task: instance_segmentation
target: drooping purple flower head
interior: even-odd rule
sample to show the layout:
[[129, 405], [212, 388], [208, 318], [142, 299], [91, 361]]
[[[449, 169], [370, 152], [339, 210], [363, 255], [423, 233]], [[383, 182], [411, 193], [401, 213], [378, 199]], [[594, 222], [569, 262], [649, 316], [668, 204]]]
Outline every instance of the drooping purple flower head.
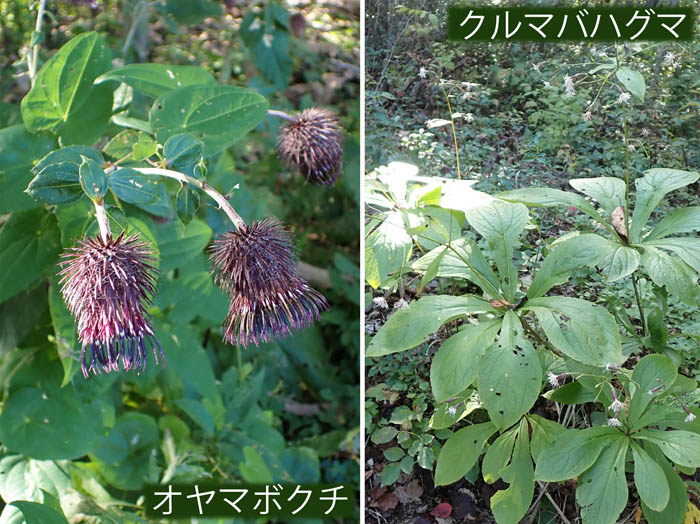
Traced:
[[152, 347], [157, 365], [159, 352], [164, 365], [165, 358], [161, 347], [153, 331], [146, 307], [150, 304], [157, 279], [157, 271], [154, 266], [155, 256], [149, 246], [136, 235], [126, 236], [123, 231], [119, 236], [105, 241], [100, 237], [80, 239], [76, 247], [68, 249], [62, 256], [61, 267], [61, 291], [68, 308], [78, 322], [78, 333], [82, 346], [81, 362], [83, 375], [87, 378], [90, 372], [97, 374], [119, 370], [120, 366], [126, 371], [134, 369], [139, 373], [145, 369], [147, 360], [147, 345]]
[[211, 256], [215, 281], [231, 299], [228, 314], [223, 326], [224, 340], [231, 344], [247, 346], [251, 343], [257, 344], [285, 336], [294, 330], [305, 328], [313, 323], [314, 318], [320, 319], [320, 311], [329, 308], [326, 299], [297, 274], [297, 260], [289, 233], [276, 221], [266, 219], [243, 227], [238, 231], [230, 231], [215, 239]]
[[295, 165], [311, 184], [318, 185], [333, 185], [341, 173], [342, 153], [341, 139], [342, 135], [337, 118], [333, 113], [319, 108], [310, 108], [297, 115], [294, 120], [283, 127], [278, 141], [278, 151], [281, 157], [290, 165]]

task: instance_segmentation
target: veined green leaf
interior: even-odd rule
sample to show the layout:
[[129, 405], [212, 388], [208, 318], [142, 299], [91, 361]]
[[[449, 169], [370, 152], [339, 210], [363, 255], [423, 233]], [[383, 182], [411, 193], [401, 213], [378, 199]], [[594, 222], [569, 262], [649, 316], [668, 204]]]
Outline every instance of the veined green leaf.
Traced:
[[459, 430], [446, 441], [442, 448], [438, 457], [435, 474], [435, 485], [446, 485], [460, 480], [473, 466], [480, 456], [486, 441], [497, 431], [497, 427], [490, 422], [473, 425]]
[[625, 246], [620, 245], [614, 242], [610, 242], [608, 251], [600, 262], [597, 263], [598, 267], [602, 270], [608, 282], [612, 282], [625, 277], [633, 273], [639, 266], [641, 259], [639, 252], [635, 249]]
[[579, 191], [599, 202], [604, 210], [609, 215], [618, 207], [624, 205], [625, 199], [626, 187], [625, 182], [621, 179], [613, 177], [598, 177], [594, 178], [573, 179], [569, 181], [570, 185]]
[[643, 75], [637, 71], [626, 67], [621, 67], [616, 70], [616, 75], [618, 79], [628, 91], [637, 97], [642, 101], [644, 101], [645, 91], [645, 84]]
[[651, 509], [657, 512], [661, 511], [668, 505], [670, 494], [669, 485], [663, 470], [660, 465], [656, 462], [638, 445], [632, 441], [631, 444], [634, 461], [634, 475], [635, 485], [642, 501]]
[[133, 63], [108, 71], [97, 78], [95, 83], [99, 84], [108, 81], [115, 81], [125, 83], [143, 94], [153, 97], [157, 97], [178, 88], [193, 85], [214, 84], [215, 80], [209, 72], [198, 66], [160, 64], [156, 63]]
[[695, 271], [700, 273], [700, 238], [694, 237], [675, 237], [671, 238], [665, 238], [649, 241], [645, 241], [643, 245], [667, 250], [672, 252], [679, 256], [688, 266], [692, 267]]
[[628, 418], [631, 429], [639, 429], [638, 425], [635, 424], [643, 414], [650, 402], [654, 399], [654, 395], [648, 392], [660, 386], [666, 392], [674, 383], [678, 375], [676, 367], [671, 359], [663, 355], [657, 354], [652, 354], [644, 357], [637, 363], [632, 374], [632, 380], [635, 390], [631, 400]]
[[476, 375], [479, 361], [485, 349], [492, 344], [500, 328], [502, 320], [499, 318], [485, 320], [475, 325], [469, 324], [459, 332], [446, 340], [441, 346], [433, 358], [430, 371], [430, 378], [433, 394], [437, 402], [443, 402], [465, 390], [473, 381]]
[[691, 232], [700, 231], [700, 206], [694, 206], [675, 209], [664, 217], [644, 240], [646, 242], [672, 235]]
[[644, 429], [634, 435], [635, 438], [647, 440], [658, 446], [665, 456], [673, 462], [681, 466], [689, 467], [693, 468], [700, 467], [700, 434], [688, 431], [679, 430]]
[[700, 177], [699, 173], [672, 169], [658, 168], [647, 170], [642, 178], [635, 180], [636, 192], [636, 201], [630, 228], [630, 242], [639, 242], [642, 231], [657, 204], [670, 192], [695, 182]]
[[407, 308], [396, 311], [370, 342], [366, 351], [366, 356], [374, 357], [381, 356], [413, 348], [418, 345], [445, 323], [467, 315], [474, 315], [495, 310], [489, 302], [479, 297], [467, 295], [463, 296], [446, 296], [437, 295], [424, 297], [414, 302]]
[[661, 287], [665, 286], [668, 292], [677, 297], [685, 304], [696, 305], [700, 299], [700, 290], [697, 285], [697, 276], [688, 265], [677, 257], [668, 254], [652, 246], [643, 245], [644, 251], [642, 257], [642, 263], [645, 270], [654, 283]]

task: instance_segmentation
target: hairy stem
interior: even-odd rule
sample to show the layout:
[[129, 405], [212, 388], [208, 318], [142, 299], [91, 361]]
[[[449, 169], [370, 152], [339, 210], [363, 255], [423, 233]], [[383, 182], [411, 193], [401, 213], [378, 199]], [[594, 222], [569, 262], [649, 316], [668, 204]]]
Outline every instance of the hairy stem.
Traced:
[[220, 208], [224, 211], [236, 227], [239, 230], [247, 225], [245, 222], [229, 203], [226, 198], [205, 182], [180, 172], [166, 169], [156, 168], [130, 168], [143, 174], [150, 175], [157, 175], [172, 178], [178, 180], [183, 183], [187, 183], [203, 191], [219, 204]]
[[[38, 69], [38, 63], [39, 43], [35, 43], [32, 47], [31, 58], [29, 65], [29, 73], [31, 84], [34, 85]], [[46, 4], [46, 0], [40, 0], [35, 28], [35, 33], [39, 34], [41, 33]]]
[[266, 112], [270, 116], [274, 116], [291, 122], [295, 121], [295, 117], [283, 111], [270, 109]]
[[111, 232], [108, 218], [105, 210], [104, 203], [102, 199], [97, 199], [93, 201], [96, 213], [96, 217], [99, 227], [101, 236], [105, 244], [111, 236]]

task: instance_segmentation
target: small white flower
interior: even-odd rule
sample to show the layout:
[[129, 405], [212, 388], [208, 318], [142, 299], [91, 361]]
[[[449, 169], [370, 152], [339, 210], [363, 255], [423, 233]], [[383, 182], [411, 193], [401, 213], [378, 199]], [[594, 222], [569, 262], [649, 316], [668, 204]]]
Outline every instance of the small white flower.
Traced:
[[543, 84], [545, 88], [551, 88], [551, 83], [548, 81], [543, 81]]
[[692, 413], [688, 413], [684, 420], [687, 423], [692, 422], [696, 419], [696, 415], [695, 415]]
[[644, 137], [648, 137], [650, 134], [649, 130], [646, 128], [642, 128], [641, 131], [641, 135]]
[[623, 425], [622, 424], [618, 418], [614, 417], [615, 418], [609, 418], [607, 422], [607, 425], [610, 427], [620, 427]]
[[591, 110], [587, 110], [582, 116], [583, 121], [587, 122], [591, 122], [593, 117]]
[[559, 384], [558, 376], [551, 372], [549, 372], [547, 376], [550, 385], [554, 388], [555, 388], [559, 387], [560, 383]]
[[630, 94], [626, 92], [622, 92], [619, 96], [617, 103], [624, 103], [628, 102], [631, 98], [631, 96]]
[[664, 64], [673, 68], [678, 67], [679, 63], [675, 54], [671, 52], [667, 52], [665, 56], [664, 57], [663, 62]]
[[570, 97], [571, 96], [575, 95], [574, 81], [573, 80], [569, 75], [565, 75], [564, 79], [565, 95]]
[[405, 300], [402, 298], [393, 304], [394, 309], [405, 309], [409, 307], [409, 303]]
[[468, 122], [473, 122], [474, 119], [474, 115], [471, 113], [466, 113], [464, 116], [465, 120]]
[[265, 46], [269, 48], [270, 47], [272, 47], [273, 39], [274, 41], [274, 36], [271, 34], [264, 34], [262, 38], [262, 40]]
[[636, 151], [636, 147], [635, 145], [630, 143], [629, 145], [628, 143], [628, 148], [627, 146], [629, 152], [634, 152]]
[[621, 410], [624, 405], [624, 404], [617, 399], [614, 399], [612, 403], [609, 407], [609, 409], [616, 413], [617, 413]]
[[453, 417], [456, 415], [457, 411], [457, 407], [455, 406], [451, 406], [447, 409], [447, 413], [451, 416]]
[[427, 76], [427, 70], [424, 68], [426, 67], [420, 67], [419, 72], [419, 76], [421, 79], [425, 79]]
[[539, 73], [541, 72], [540, 69], [543, 64], [538, 64], [532, 63], [531, 66], [534, 71]]
[[376, 297], [374, 298], [373, 299], [373, 304], [377, 307], [383, 309], [388, 309], [388, 304], [385, 298], [383, 297]]
[[605, 368], [605, 372], [610, 372], [610, 371], [612, 368], [613, 367], [611, 363], [605, 363], [604, 370]]

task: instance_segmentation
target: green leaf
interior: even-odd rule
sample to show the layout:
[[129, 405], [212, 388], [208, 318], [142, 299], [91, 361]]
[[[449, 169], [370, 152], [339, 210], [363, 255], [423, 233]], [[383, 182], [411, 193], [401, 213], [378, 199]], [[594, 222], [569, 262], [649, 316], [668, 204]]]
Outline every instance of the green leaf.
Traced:
[[669, 486], [664, 472], [660, 465], [653, 460], [643, 449], [634, 442], [631, 442], [634, 461], [634, 477], [635, 485], [642, 501], [651, 509], [657, 512], [661, 511], [668, 505], [670, 494]]
[[161, 273], [165, 274], [174, 268], [182, 266], [203, 252], [212, 237], [212, 229], [204, 222], [195, 218], [185, 228], [178, 220], [172, 223], [154, 230], [160, 251], [161, 265]]
[[700, 238], [688, 237], [683, 237], [679, 238], [667, 238], [644, 242], [643, 246], [665, 249], [674, 253], [680, 257], [685, 263], [697, 272], [700, 272]]
[[642, 415], [654, 397], [649, 391], [661, 385], [663, 390], [667, 390], [672, 387], [678, 375], [676, 366], [671, 359], [663, 355], [656, 354], [647, 355], [639, 360], [634, 369], [631, 380], [635, 387], [630, 404], [628, 419], [632, 429], [639, 429], [635, 424]]
[[245, 461], [239, 464], [241, 475], [246, 482], [263, 484], [273, 482], [272, 474], [266, 464], [264, 459], [260, 455], [253, 447], [245, 447], [243, 450]]
[[18, 508], [19, 508], [24, 516], [26, 524], [68, 524], [68, 522], [63, 514], [58, 512], [49, 506], [29, 501], [14, 501], [10, 504]]
[[176, 199], [177, 201], [177, 213], [179, 218], [185, 226], [192, 220], [200, 204], [200, 200], [199, 193], [195, 190], [185, 185], [178, 190]]
[[0, 192], [0, 214], [15, 211], [21, 211], [35, 207], [39, 204], [30, 198], [24, 192], [32, 176], [30, 170], [34, 161], [39, 159], [56, 147], [56, 139], [49, 134], [31, 134], [20, 124], [0, 129], [0, 185], [4, 188]]
[[42, 277], [47, 269], [53, 266], [58, 259], [60, 248], [60, 242], [59, 233], [54, 215], [46, 213], [44, 209], [37, 209], [13, 213], [0, 230], [0, 266], [2, 270], [0, 274], [0, 302], [10, 298], [28, 287], [36, 280]]
[[617, 438], [612, 442], [601, 452], [593, 466], [588, 470], [581, 474], [576, 492], [576, 500], [581, 508], [582, 524], [615, 524], [618, 517], [626, 506], [628, 498], [628, 491], [625, 473], [625, 458], [629, 442], [628, 438]]
[[443, 250], [431, 263], [426, 269], [426, 270], [420, 281], [418, 289], [418, 294], [421, 294], [425, 286], [426, 285], [437, 276], [440, 264], [446, 253]]
[[73, 459], [83, 456], [92, 448], [95, 437], [93, 428], [84, 414], [74, 389], [70, 388], [61, 388], [39, 389], [35, 387], [24, 387], [12, 393], [6, 403], [0, 418], [0, 439], [8, 449], [36, 459]]
[[667, 254], [654, 247], [644, 245], [644, 251], [642, 258], [643, 267], [653, 282], [660, 287], [665, 286], [667, 291], [678, 298], [687, 305], [696, 305], [700, 300], [700, 292], [696, 284], [697, 276], [687, 264], [678, 258]]
[[395, 438], [398, 433], [398, 431], [395, 427], [391, 426], [385, 426], [376, 430], [371, 436], [371, 440], [376, 444], [383, 444], [387, 443], [391, 441]]
[[157, 97], [181, 87], [205, 84], [214, 84], [215, 80], [211, 74], [203, 68], [198, 66], [160, 64], [156, 63], [135, 63], [114, 69], [103, 74], [96, 79], [95, 84], [110, 81], [115, 81], [127, 84], [146, 96]]
[[700, 206], [694, 206], [675, 209], [664, 217], [644, 240], [645, 243], [660, 238], [681, 233], [700, 231]]
[[89, 93], [86, 98], [81, 104], [79, 110], [70, 115], [59, 129], [61, 146], [69, 146], [75, 144], [92, 145], [102, 137], [112, 114], [113, 100], [113, 92], [108, 86], [95, 86]]
[[[482, 402], [494, 424], [502, 429], [509, 427], [533, 406], [539, 396], [542, 383], [542, 372], [538, 355], [531, 343], [515, 332], [514, 322], [519, 322], [514, 313], [509, 312], [504, 321], [498, 342], [487, 349], [479, 364], [478, 377], [478, 391]], [[508, 321], [509, 316], [515, 318]]]
[[111, 139], [101, 152], [106, 155], [115, 160], [122, 159], [133, 152], [133, 147], [139, 139], [139, 132], [132, 129], [127, 129], [120, 132]]
[[80, 184], [83, 190], [88, 197], [94, 200], [103, 198], [107, 192], [108, 186], [107, 178], [103, 170], [97, 162], [87, 157], [82, 156], [82, 162], [79, 167], [79, 178]]
[[463, 296], [448, 296], [437, 295], [424, 297], [414, 302], [407, 308], [396, 311], [372, 339], [367, 347], [366, 356], [373, 357], [381, 356], [413, 348], [417, 346], [444, 324], [460, 317], [482, 313], [494, 310], [489, 302], [479, 297], [469, 295]]
[[520, 425], [518, 436], [514, 449], [511, 463], [502, 473], [502, 479], [510, 485], [507, 489], [499, 491], [493, 495], [490, 502], [492, 511], [496, 520], [500, 524], [518, 524], [525, 515], [531, 503], [534, 492], [534, 470], [530, 453], [527, 421], [523, 420]]
[[[269, 4], [262, 13], [250, 10], [246, 15], [241, 23], [240, 29], [243, 42], [252, 52], [256, 66], [267, 80], [277, 88], [282, 89], [286, 87], [292, 71], [292, 63], [289, 52], [290, 40], [286, 22], [288, 14], [282, 6], [274, 4]], [[282, 18], [286, 21], [280, 24]]]
[[83, 190], [80, 182], [79, 173], [79, 165], [69, 162], [62, 162], [49, 165], [37, 174], [31, 181], [27, 189], [27, 193], [34, 198], [51, 205], [64, 204], [70, 203], [79, 199], [83, 194]]
[[432, 359], [430, 371], [430, 380], [433, 394], [437, 402], [443, 402], [460, 393], [472, 384], [477, 372], [479, 361], [485, 349], [492, 344], [500, 328], [502, 322], [500, 318], [485, 320], [477, 325], [469, 324], [462, 330], [445, 341]]
[[435, 474], [435, 485], [446, 485], [460, 480], [474, 466], [482, 452], [485, 442], [497, 431], [497, 427], [491, 422], [468, 426], [458, 431], [445, 442], [438, 456]]
[[54, 164], [65, 162], [73, 163], [79, 165], [82, 163], [82, 157], [85, 156], [95, 161], [102, 166], [105, 162], [100, 152], [93, 148], [79, 145], [74, 145], [52, 151], [40, 160], [32, 169], [33, 172], [38, 173], [48, 166]]
[[436, 276], [448, 278], [450, 277], [467, 279], [481, 288], [484, 292], [493, 296], [499, 290], [500, 282], [474, 241], [467, 238], [461, 238], [452, 242], [447, 246], [442, 246], [435, 248], [413, 263], [412, 268], [418, 272], [426, 271], [437, 258], [442, 257]]
[[519, 426], [517, 426], [499, 436], [488, 448], [481, 465], [482, 475], [485, 482], [492, 484], [500, 478], [502, 472], [510, 462], [516, 440], [519, 430]]
[[97, 467], [108, 483], [119, 489], [130, 490], [140, 490], [146, 482], [154, 483], [158, 480], [153, 477], [155, 456], [152, 452], [157, 448], [159, 441], [159, 434], [157, 424], [153, 418], [145, 414], [134, 412], [127, 412], [119, 417], [109, 433], [101, 437], [98, 441], [90, 455]]
[[644, 176], [635, 180], [636, 192], [636, 201], [630, 229], [630, 240], [635, 243], [639, 242], [642, 231], [648, 220], [653, 210], [666, 194], [672, 191], [696, 182], [700, 176], [699, 173], [672, 169], [657, 168], [645, 171]]
[[606, 220], [598, 213], [593, 205], [580, 195], [555, 189], [547, 188], [524, 188], [526, 189], [513, 190], [500, 193], [495, 196], [504, 200], [523, 203], [529, 206], [543, 206], [548, 207], [561, 205], [575, 207], [609, 229], [610, 227]]
[[80, 364], [77, 357], [80, 347], [78, 343], [75, 321], [66, 306], [61, 295], [59, 283], [60, 278], [56, 275], [52, 275], [48, 300], [52, 323], [56, 340], [56, 348], [64, 371], [64, 375], [61, 387], [63, 387], [70, 383], [73, 377], [80, 370]]
[[199, 171], [194, 169], [202, 157], [204, 144], [189, 134], [181, 134], [170, 137], [164, 145], [164, 149], [163, 153], [169, 168], [178, 171], [197, 176]]
[[263, 96], [251, 90], [229, 86], [190, 86], [177, 89], [159, 97], [155, 102], [150, 112], [149, 121], [159, 143], [163, 143], [172, 136], [184, 133], [190, 133], [203, 142], [205, 147], [204, 154], [209, 155], [227, 148], [257, 126], [265, 118], [269, 103]]
[[607, 282], [612, 282], [623, 278], [633, 273], [639, 266], [641, 259], [639, 252], [635, 249], [611, 242], [605, 255], [601, 261], [597, 264], [606, 277]]
[[386, 459], [393, 462], [401, 460], [405, 456], [405, 452], [398, 446], [395, 446], [384, 450], [383, 454]]
[[518, 275], [512, 260], [513, 256], [513, 249], [517, 242], [520, 234], [527, 223], [529, 216], [527, 207], [522, 204], [513, 204], [495, 200], [490, 205], [473, 208], [466, 211], [465, 215], [470, 225], [487, 240], [498, 267], [500, 279], [504, 289], [506, 299], [512, 303], [517, 286]]
[[642, 505], [644, 516], [650, 524], [667, 524], [673, 522], [682, 522], [688, 506], [688, 497], [686, 485], [656, 446], [650, 445], [644, 447], [654, 461], [659, 464], [663, 471], [670, 490], [670, 494], [669, 501], [665, 508], [662, 512], [656, 512], [652, 510], [642, 501]]
[[574, 236], [562, 242], [556, 244], [550, 253], [545, 257], [540, 268], [528, 289], [527, 296], [530, 299], [542, 296], [553, 287], [567, 282], [571, 275], [572, 270], [584, 266], [593, 266], [599, 263], [610, 249], [612, 242], [596, 234], [583, 234]]
[[531, 426], [531, 440], [530, 449], [533, 460], [537, 463], [543, 450], [551, 448], [558, 436], [566, 430], [563, 426], [554, 421], [543, 418], [539, 416], [530, 414], [526, 416]]
[[626, 67], [621, 67], [616, 70], [616, 75], [618, 79], [628, 91], [637, 97], [642, 101], [644, 100], [645, 90], [645, 85], [644, 78], [641, 73]]
[[432, 470], [432, 465], [434, 461], [434, 453], [431, 447], [423, 446], [420, 450], [417, 457], [417, 461], [420, 467], [425, 469]]
[[569, 405], [581, 404], [594, 401], [596, 398], [596, 394], [584, 388], [580, 382], [576, 381], [564, 385], [553, 390], [551, 392], [547, 397], [549, 400]]
[[58, 130], [72, 115], [79, 114], [93, 87], [93, 83], [96, 78], [111, 67], [111, 60], [108, 46], [100, 35], [93, 31], [74, 37], [44, 64], [37, 76], [36, 81], [29, 93], [24, 98], [21, 104], [22, 116], [27, 129], [32, 132], [45, 129]]
[[688, 431], [680, 430], [672, 430], [644, 429], [633, 436], [636, 438], [647, 440], [657, 445], [667, 458], [680, 466], [691, 467], [700, 467], [700, 434]]
[[35, 289], [18, 294], [0, 305], [0, 359], [20, 344], [26, 335], [30, 332], [45, 310], [46, 304], [46, 291], [42, 286]]
[[401, 211], [393, 211], [386, 214], [385, 219], [366, 237], [365, 248], [365, 277], [370, 286], [376, 289], [383, 286], [392, 279], [391, 275], [404, 266], [410, 256], [413, 242], [411, 236], [406, 233]]
[[131, 168], [120, 168], [109, 175], [109, 187], [120, 200], [136, 205], [147, 205], [156, 203], [160, 196], [158, 186], [153, 177], [141, 173]]
[[176, 400], [175, 399], [175, 404], [185, 412], [202, 430], [205, 435], [210, 438], [214, 437], [215, 428], [213, 415], [209, 412], [201, 401], [190, 398], [181, 398]]
[[625, 201], [626, 186], [624, 180], [613, 177], [599, 177], [595, 178], [572, 179], [568, 182], [572, 187], [599, 202], [606, 213], [609, 215], [618, 207], [624, 205]]
[[136, 161], [142, 161], [148, 159], [156, 153], [158, 144], [148, 133], [140, 133], [138, 141], [132, 145], [132, 151], [133, 153], [132, 158]]
[[537, 459], [535, 478], [540, 481], [556, 482], [574, 478], [590, 468], [595, 463], [603, 448], [608, 444], [621, 436], [620, 432], [612, 428], [598, 426], [581, 430], [566, 430], [557, 437], [552, 446], [542, 449]]
[[[552, 296], [536, 298], [528, 301], [521, 309], [534, 312], [550, 343], [566, 355], [582, 363], [601, 367], [607, 364], [618, 365], [623, 361], [620, 335], [614, 317], [602, 307], [583, 300], [569, 297]], [[597, 326], [594, 330], [590, 326]]]
[[401, 463], [392, 463], [385, 466], [381, 474], [381, 485], [384, 486], [393, 485], [398, 479], [400, 475], [401, 471]]

